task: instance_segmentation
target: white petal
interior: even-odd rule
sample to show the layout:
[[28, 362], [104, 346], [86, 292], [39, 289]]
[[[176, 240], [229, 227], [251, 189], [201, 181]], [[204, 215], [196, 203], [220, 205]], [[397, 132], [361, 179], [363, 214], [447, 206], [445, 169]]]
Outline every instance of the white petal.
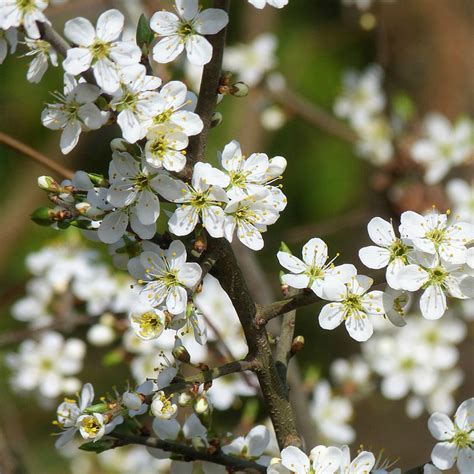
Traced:
[[94, 76], [99, 86], [106, 92], [111, 93], [115, 92], [118, 88], [120, 84], [119, 77], [116, 65], [112, 61], [107, 58], [103, 58], [98, 60], [93, 66]]
[[388, 246], [392, 244], [396, 238], [395, 235], [392, 224], [379, 217], [375, 217], [369, 222], [368, 227], [368, 232], [370, 237], [372, 241], [378, 245], [383, 246]]
[[72, 48], [67, 51], [67, 55], [63, 63], [63, 67], [66, 72], [73, 75], [77, 75], [89, 69], [91, 65], [92, 60], [92, 56], [89, 50], [84, 48]]
[[63, 154], [67, 154], [77, 145], [81, 131], [81, 127], [80, 122], [76, 120], [77, 121], [70, 122], [63, 130], [60, 141], [60, 147]]
[[474, 449], [471, 447], [460, 449], [459, 454], [458, 452], [457, 467], [460, 474], [468, 474], [472, 473], [473, 468], [474, 464]]
[[124, 23], [124, 18], [123, 14], [119, 11], [115, 9], [111, 9], [106, 11], [100, 15], [97, 21], [96, 29], [98, 38], [105, 42], [110, 42], [116, 40], [120, 35], [123, 29]]
[[277, 257], [281, 266], [282, 266], [288, 270], [293, 273], [301, 273], [305, 271], [306, 267], [302, 261], [298, 258], [287, 252], [280, 251], [277, 253]]
[[70, 20], [65, 23], [64, 34], [69, 41], [80, 46], [90, 46], [94, 42], [95, 38], [95, 30], [90, 21], [82, 17], [78, 17]]
[[431, 460], [435, 466], [442, 470], [446, 470], [451, 468], [454, 464], [456, 456], [457, 449], [454, 443], [445, 442], [441, 442], [436, 444], [433, 449], [431, 455]]
[[378, 269], [386, 267], [388, 265], [390, 257], [390, 251], [384, 248], [379, 247], [375, 246], [369, 246], [363, 248], [359, 250], [359, 257], [363, 264], [367, 267], [373, 269]]
[[309, 284], [310, 280], [309, 276], [308, 276], [304, 274], [285, 274], [287, 275], [283, 275], [282, 280], [284, 283], [293, 288], [302, 289], [307, 288]]
[[215, 34], [224, 28], [228, 24], [229, 18], [227, 12], [221, 9], [210, 8], [201, 12], [196, 19], [195, 28], [197, 32], [203, 35], [210, 35]]
[[171, 314], [175, 315], [183, 313], [186, 309], [187, 301], [187, 292], [182, 286], [176, 286], [170, 289], [166, 298], [166, 306], [168, 310]]
[[187, 235], [191, 233], [194, 229], [198, 221], [199, 216], [197, 210], [193, 206], [187, 205], [182, 206], [178, 207], [168, 222], [169, 229], [174, 235], [181, 236]]
[[454, 427], [453, 423], [450, 418], [446, 415], [441, 413], [433, 413], [430, 417], [428, 421], [428, 428], [432, 436], [437, 440], [447, 440], [453, 437], [454, 433]]
[[138, 46], [134, 43], [130, 41], [120, 41], [112, 45], [110, 49], [110, 57], [119, 65], [123, 67], [133, 65], [139, 62], [141, 57], [141, 52]]
[[343, 320], [344, 315], [344, 311], [342, 303], [329, 303], [324, 306], [321, 311], [319, 315], [319, 322], [320, 326], [324, 329], [330, 330], [334, 329], [340, 325]]
[[361, 312], [354, 312], [351, 316], [346, 319], [345, 324], [347, 330], [350, 336], [354, 339], [359, 342], [363, 342], [368, 340], [372, 336], [373, 332], [373, 327], [372, 323], [369, 318], [365, 313]]
[[130, 109], [126, 109], [119, 113], [117, 118], [117, 122], [120, 127], [122, 132], [122, 136], [130, 143], [134, 143], [143, 137], [144, 132], [140, 123], [137, 117]]
[[302, 253], [303, 260], [307, 265], [311, 266], [322, 267], [327, 259], [328, 251], [327, 246], [324, 241], [318, 238], [313, 238], [306, 243], [303, 248]]
[[474, 427], [474, 398], [469, 398], [462, 403], [458, 408], [455, 415], [455, 422], [457, 426], [461, 429], [465, 431], [471, 431]]
[[211, 60], [213, 51], [212, 47], [208, 40], [202, 36], [198, 35], [191, 35], [187, 40], [185, 44], [188, 59], [190, 63], [197, 66], [201, 66], [207, 64]]
[[186, 287], [191, 288], [195, 286], [201, 280], [202, 270], [199, 264], [195, 263], [188, 263], [179, 269], [178, 274], [178, 278], [180, 282]]
[[397, 280], [399, 288], [409, 291], [416, 291], [422, 287], [428, 280], [429, 276], [427, 272], [417, 265], [410, 264], [404, 267], [399, 270], [396, 280]]
[[117, 242], [121, 238], [125, 232], [128, 224], [128, 217], [126, 213], [121, 211], [115, 211], [111, 213], [106, 215], [103, 220], [99, 228], [98, 232], [98, 236], [101, 241], [105, 243], [110, 244]]
[[159, 63], [168, 63], [172, 61], [185, 49], [183, 44], [178, 36], [169, 36], [162, 39], [153, 47], [152, 54], [154, 60]]
[[440, 285], [433, 284], [429, 285], [423, 293], [420, 299], [420, 308], [423, 316], [428, 319], [438, 319], [442, 317], [445, 312], [447, 308], [446, 297]]
[[305, 454], [298, 448], [290, 446], [282, 450], [281, 455], [282, 465], [291, 471], [293, 471], [297, 474], [308, 474], [310, 467], [310, 462], [308, 456]]

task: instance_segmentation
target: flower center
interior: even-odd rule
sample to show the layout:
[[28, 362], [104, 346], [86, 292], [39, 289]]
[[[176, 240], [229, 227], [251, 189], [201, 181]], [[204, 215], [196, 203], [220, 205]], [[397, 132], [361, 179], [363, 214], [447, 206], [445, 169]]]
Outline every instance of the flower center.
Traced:
[[35, 3], [34, 0], [17, 0], [16, 3], [18, 9], [24, 13], [27, 13], [32, 11], [36, 9]]
[[393, 300], [393, 310], [397, 312], [400, 316], [405, 316], [405, 312], [404, 308], [408, 301], [408, 296], [405, 294], [403, 294]]
[[397, 258], [402, 258], [405, 264], [406, 262], [407, 264], [406, 257], [407, 253], [409, 249], [407, 245], [406, 245], [399, 239], [397, 239], [390, 247], [390, 260], [392, 261]]
[[137, 104], [137, 99], [136, 95], [129, 92], [127, 92], [117, 105], [116, 108], [117, 111], [120, 112], [124, 110], [129, 109], [135, 110], [136, 102]]
[[363, 308], [361, 303], [361, 299], [359, 295], [351, 294], [344, 300], [343, 304], [345, 309], [346, 318], [350, 316], [355, 313], [356, 314], [363, 311]]
[[104, 58], [108, 56], [108, 51], [109, 53], [110, 46], [108, 43], [98, 40], [97, 39], [90, 47], [91, 52], [94, 60], [96, 61]]
[[190, 36], [196, 34], [193, 24], [190, 20], [189, 22], [181, 22], [179, 26], [177, 31], [178, 35], [184, 39], [185, 39]]
[[153, 141], [150, 147], [150, 152], [155, 156], [161, 161], [163, 161], [166, 152], [169, 146], [169, 140], [165, 137], [161, 137]]
[[445, 239], [445, 235], [446, 233], [444, 229], [441, 229], [437, 228], [430, 231], [426, 234], [426, 238], [427, 238], [432, 241], [435, 245], [438, 245], [442, 243]]
[[235, 187], [241, 188], [245, 188], [246, 179], [249, 173], [245, 173], [241, 171], [231, 171], [229, 174], [231, 184]]
[[83, 429], [89, 436], [93, 437], [97, 436], [97, 435], [101, 428], [101, 424], [98, 421], [93, 415], [82, 420], [82, 425]]
[[200, 193], [194, 191], [190, 201], [190, 205], [191, 205], [199, 210], [204, 208], [207, 207], [208, 203], [208, 191]]
[[440, 267], [436, 267], [432, 269], [428, 269], [429, 273], [429, 284], [434, 284], [443, 285], [445, 280], [448, 275], [448, 271], [447, 273], [444, 268]]
[[406, 358], [402, 360], [400, 365], [403, 370], [407, 370], [407, 371], [411, 370], [414, 366], [415, 364], [413, 359], [409, 358]]
[[179, 281], [175, 270], [171, 270], [167, 272], [166, 272], [161, 279], [161, 280], [165, 286], [169, 287], [173, 287], [179, 285]]
[[136, 187], [141, 190], [145, 189], [148, 187], [149, 181], [150, 180], [149, 176], [143, 175], [144, 174], [140, 174], [135, 177], [135, 187]]
[[149, 337], [154, 335], [158, 332], [160, 332], [163, 326], [161, 320], [157, 314], [153, 311], [150, 311], [143, 314], [133, 316], [134, 321], [138, 323], [140, 327], [142, 335], [145, 337]]
[[454, 436], [451, 441], [453, 443], [460, 449], [466, 448], [470, 447], [471, 443], [471, 440], [468, 432], [460, 429], [456, 427], [456, 432]]
[[174, 112], [172, 108], [170, 108], [163, 112], [153, 118], [153, 122], [156, 124], [162, 124], [167, 123], [170, 119], [173, 113]]

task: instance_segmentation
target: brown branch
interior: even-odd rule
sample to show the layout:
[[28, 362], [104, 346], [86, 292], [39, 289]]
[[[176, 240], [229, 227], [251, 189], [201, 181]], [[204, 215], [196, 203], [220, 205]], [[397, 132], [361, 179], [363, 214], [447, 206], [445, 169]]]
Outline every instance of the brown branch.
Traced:
[[204, 461], [229, 467], [235, 470], [251, 473], [266, 472], [267, 468], [252, 461], [225, 454], [219, 449], [213, 452], [211, 449], [204, 451], [197, 450], [192, 447], [169, 441], [165, 441], [155, 437], [149, 437], [118, 433], [113, 432], [109, 436], [118, 440], [117, 444], [113, 447], [118, 447], [133, 444], [138, 444], [152, 448], [156, 448], [183, 456], [185, 461]]
[[256, 324], [260, 327], [264, 326], [272, 319], [278, 316], [289, 312], [301, 307], [310, 305], [322, 300], [311, 291], [307, 291], [264, 306], [259, 306], [256, 317]]
[[[295, 309], [284, 314], [282, 319], [280, 335], [275, 354], [275, 361], [278, 372], [283, 383], [287, 386], [287, 376], [288, 366], [291, 356], [291, 350], [294, 334], [296, 315], [296, 309]], [[290, 289], [289, 296], [294, 296], [300, 292], [298, 290]]]
[[199, 372], [200, 373], [187, 377], [180, 381], [173, 383], [161, 390], [168, 396], [175, 393], [179, 393], [193, 388], [197, 385], [208, 383], [217, 378], [228, 375], [256, 369], [256, 365], [254, 361], [247, 359], [246, 360], [234, 361], [221, 366]]
[[249, 350], [248, 358], [254, 360], [256, 365], [254, 370], [258, 378], [263, 397], [275, 430], [278, 443], [281, 449], [289, 445], [301, 446], [301, 440], [298, 434], [294, 416], [288, 397], [286, 387], [282, 382], [276, 368], [270, 345], [265, 327], [257, 325], [256, 320], [257, 308], [251, 296], [242, 273], [238, 265], [234, 254], [229, 243], [224, 239], [214, 239], [209, 239], [209, 245], [219, 250], [221, 256], [214, 267], [212, 272], [216, 276], [231, 299], [242, 325]]
[[358, 141], [357, 136], [348, 126], [334, 117], [328, 112], [316, 105], [309, 102], [304, 98], [287, 88], [276, 91], [272, 91], [267, 87], [262, 91], [274, 101], [282, 106], [287, 111], [298, 116], [315, 127], [321, 129], [338, 138], [351, 144], [355, 144]]
[[[202, 132], [198, 135], [191, 137], [187, 151], [187, 164], [184, 170], [179, 175], [185, 179], [190, 179], [192, 175], [193, 164], [203, 160], [212, 118], [217, 103], [218, 89], [222, 68], [222, 64], [227, 27], [216, 34], [211, 36], [207, 37], [213, 48], [213, 53], [211, 61], [204, 66], [198, 100], [195, 111], [200, 117], [204, 125]], [[228, 12], [230, 7], [230, 0], [214, 0], [213, 8], [218, 8]]]
[[0, 142], [12, 149], [15, 150], [41, 164], [52, 171], [63, 177], [71, 180], [73, 176], [73, 172], [52, 160], [46, 156], [15, 138], [0, 131]]

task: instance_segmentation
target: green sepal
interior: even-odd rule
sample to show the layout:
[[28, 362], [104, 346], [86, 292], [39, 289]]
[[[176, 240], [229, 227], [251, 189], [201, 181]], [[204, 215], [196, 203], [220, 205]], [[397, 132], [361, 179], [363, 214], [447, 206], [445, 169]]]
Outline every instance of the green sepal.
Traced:
[[88, 442], [83, 444], [78, 448], [84, 451], [91, 452], [100, 453], [111, 449], [114, 448], [115, 444], [114, 440], [110, 439], [107, 439], [103, 440], [99, 440], [95, 442]]
[[95, 404], [88, 407], [83, 411], [86, 413], [92, 414], [95, 413], [104, 413], [108, 411], [109, 409], [108, 405], [104, 403], [97, 403], [99, 404]]
[[148, 20], [144, 14], [142, 14], [139, 19], [137, 27], [136, 36], [136, 41], [139, 47], [143, 52], [143, 47], [149, 45], [153, 39], [153, 34], [149, 26]]
[[32, 220], [37, 224], [43, 226], [48, 226], [54, 223], [53, 219], [51, 219], [50, 214], [51, 209], [46, 207], [38, 207], [30, 216], [31, 220]]
[[288, 246], [287, 245], [284, 241], [281, 241], [279, 250], [283, 252], [290, 253], [288, 254], [292, 255], [292, 253]]

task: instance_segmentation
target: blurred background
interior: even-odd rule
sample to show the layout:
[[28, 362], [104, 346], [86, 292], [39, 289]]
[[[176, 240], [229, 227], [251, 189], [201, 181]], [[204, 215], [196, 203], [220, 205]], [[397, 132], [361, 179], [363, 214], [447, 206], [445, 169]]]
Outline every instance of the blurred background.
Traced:
[[[376, 2], [369, 12], [341, 4], [339, 0], [291, 1], [282, 12], [271, 8], [256, 10], [242, 0], [233, 0], [228, 44], [247, 42], [264, 32], [274, 32], [278, 40], [276, 69], [284, 76], [288, 88], [319, 109], [330, 113], [335, 99], [340, 91], [343, 72], [349, 68], [364, 69], [369, 63], [379, 63], [385, 71], [385, 88], [389, 98], [401, 93], [411, 98], [415, 111], [413, 131], [419, 126], [416, 119], [431, 111], [438, 111], [452, 119], [474, 113], [474, 3], [470, 0], [396, 0], [389, 2]], [[257, 288], [256, 298], [262, 302], [280, 294], [278, 275], [280, 269], [275, 256], [282, 239], [298, 254], [301, 245], [314, 235], [325, 239], [333, 253], [340, 252], [344, 260], [362, 268], [357, 256], [358, 248], [369, 244], [365, 225], [373, 215], [397, 219], [398, 213], [407, 208], [421, 211], [436, 203], [443, 210], [446, 204], [441, 187], [425, 187], [417, 170], [411, 171], [403, 199], [389, 200], [387, 191], [400, 170], [377, 168], [355, 156], [352, 145], [301, 118], [289, 105], [280, 104], [284, 123], [275, 131], [262, 126], [262, 111], [274, 100], [257, 87], [244, 99], [228, 97], [218, 106], [224, 117], [223, 123], [211, 131], [207, 155], [215, 163], [216, 152], [232, 139], [240, 141], [244, 153], [264, 152], [271, 156], [282, 155], [289, 161], [283, 184], [289, 202], [280, 219], [265, 236], [265, 247], [257, 256], [270, 285], [261, 289], [255, 273], [252, 288]], [[19, 329], [24, 326], [10, 317], [9, 307], [23, 292], [28, 275], [24, 263], [25, 256], [59, 235], [56, 231], [35, 225], [28, 216], [36, 207], [47, 204], [46, 195], [36, 187], [36, 177], [49, 172], [34, 162], [0, 144], [0, 283], [0, 333]], [[51, 100], [50, 91], [62, 89], [60, 68], [50, 68], [39, 85], [26, 82], [27, 59], [9, 56], [0, 68], [0, 130], [11, 135], [71, 169], [79, 169], [106, 174], [110, 158], [109, 141], [120, 133], [113, 126], [82, 135], [78, 146], [65, 158], [59, 151], [59, 134], [41, 126], [40, 115], [45, 103]], [[352, 422], [358, 434], [354, 447], [363, 444], [374, 451], [385, 450], [385, 456], [392, 460], [399, 458], [404, 469], [428, 461], [433, 441], [426, 427], [427, 413], [414, 421], [404, 415], [404, 401], [388, 401], [375, 391], [372, 396], [355, 406], [356, 415]], [[27, 473], [69, 473], [67, 462], [53, 448], [50, 433], [54, 410], [41, 410], [33, 399], [15, 394], [8, 388], [8, 370], [0, 366], [0, 431], [21, 457]], [[306, 346], [299, 355], [300, 371], [305, 374], [309, 369], [325, 374], [331, 359], [358, 353], [358, 344], [343, 331], [323, 332], [316, 322], [317, 306], [298, 311], [296, 334], [305, 334]], [[84, 15], [94, 21], [100, 12], [112, 7], [122, 9], [127, 0], [70, 0], [51, 7], [49, 15], [54, 26], [61, 32], [66, 19]], [[126, 370], [120, 366], [101, 368], [96, 362], [102, 355], [99, 349], [89, 349], [84, 370], [100, 392], [126, 377]], [[458, 403], [474, 394], [473, 365], [473, 326], [470, 322], [469, 334], [460, 348], [466, 381], [455, 395]], [[171, 2], [143, 0], [143, 10], [149, 15], [161, 8], [169, 8]], [[472, 173], [472, 168], [466, 167], [456, 173]], [[15, 346], [2, 346], [0, 354], [10, 350]], [[239, 256], [246, 263], [248, 256], [243, 250]], [[395, 152], [403, 160], [403, 147]]]

